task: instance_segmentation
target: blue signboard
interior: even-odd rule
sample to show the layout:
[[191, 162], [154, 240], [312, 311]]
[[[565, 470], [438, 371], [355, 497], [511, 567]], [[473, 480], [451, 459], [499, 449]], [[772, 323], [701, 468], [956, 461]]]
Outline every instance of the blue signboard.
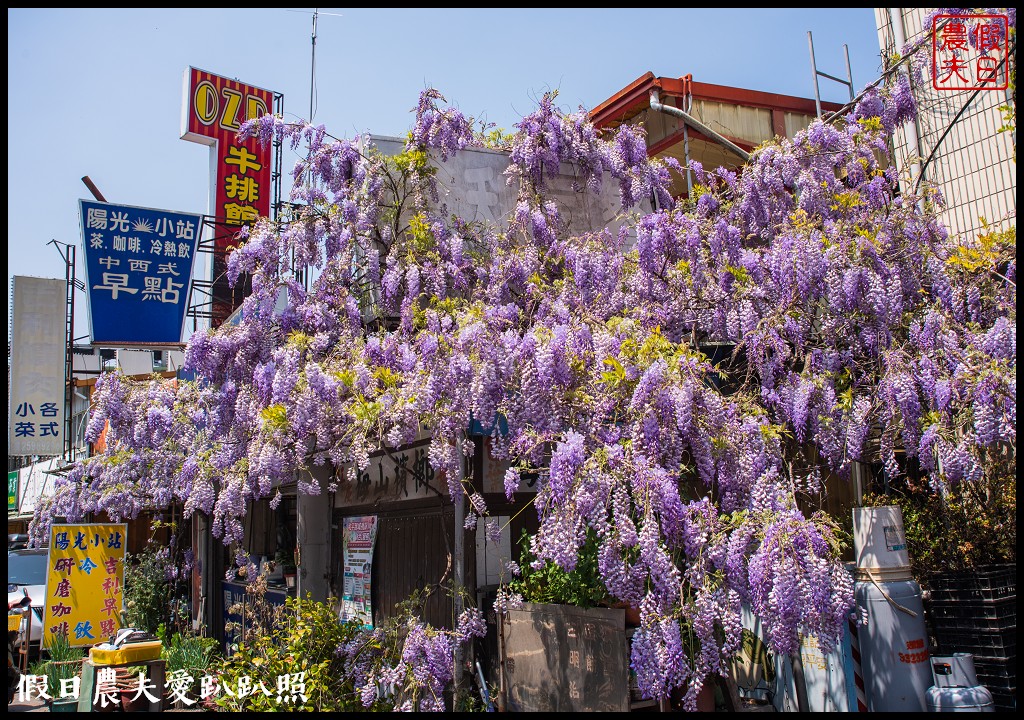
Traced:
[[193, 264], [201, 229], [201, 215], [80, 200], [80, 208], [90, 312], [90, 324], [93, 344], [142, 345], [180, 344], [187, 307]]

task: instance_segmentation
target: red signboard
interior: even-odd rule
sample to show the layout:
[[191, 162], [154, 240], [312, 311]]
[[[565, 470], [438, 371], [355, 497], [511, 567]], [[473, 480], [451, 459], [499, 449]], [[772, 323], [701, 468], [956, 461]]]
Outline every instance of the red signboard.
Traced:
[[211, 213], [216, 218], [216, 229], [214, 241], [212, 326], [218, 326], [240, 302], [241, 295], [229, 289], [226, 278], [226, 259], [228, 251], [237, 244], [237, 231], [262, 216], [269, 216], [272, 196], [271, 171], [273, 147], [260, 147], [256, 139], [239, 142], [235, 136], [242, 122], [268, 113], [273, 109], [273, 92], [189, 67], [184, 82], [185, 96], [181, 138], [211, 146], [216, 169], [211, 192]]

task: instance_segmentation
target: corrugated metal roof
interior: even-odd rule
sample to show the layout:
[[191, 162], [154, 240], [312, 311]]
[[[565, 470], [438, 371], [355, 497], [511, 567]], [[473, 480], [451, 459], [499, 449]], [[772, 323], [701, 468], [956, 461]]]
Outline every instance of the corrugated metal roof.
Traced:
[[[689, 75], [678, 78], [656, 77], [649, 71], [594, 108], [590, 118], [598, 128], [612, 129], [623, 123], [640, 124], [646, 129], [649, 155], [660, 157], [673, 157], [685, 165], [684, 122], [676, 116], [651, 110], [651, 92], [656, 91], [660, 102], [684, 110], [710, 129], [747, 151], [780, 135], [792, 137], [816, 117], [815, 101], [811, 99], [692, 81]], [[722, 166], [733, 168], [740, 165], [737, 155], [691, 127], [687, 131], [690, 159], [699, 161], [708, 170]], [[676, 178], [671, 190], [676, 197], [686, 195], [686, 180]], [[822, 111], [836, 111], [841, 105], [822, 102]]]

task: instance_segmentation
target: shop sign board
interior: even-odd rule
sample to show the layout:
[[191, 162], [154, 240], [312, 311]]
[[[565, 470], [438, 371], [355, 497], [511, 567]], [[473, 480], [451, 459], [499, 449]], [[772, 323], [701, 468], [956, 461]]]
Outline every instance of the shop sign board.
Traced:
[[127, 542], [127, 524], [54, 524], [51, 528], [47, 567], [47, 587], [44, 607], [43, 644], [48, 647], [55, 635], [66, 635], [71, 646], [79, 647], [90, 646], [110, 640], [121, 627], [121, 615], [123, 608], [124, 561]]
[[94, 345], [179, 346], [181, 342], [197, 245], [202, 225], [202, 215], [156, 209], [80, 200], [80, 213], [89, 303], [90, 327]]
[[12, 335], [10, 348], [8, 456], [55, 456], [63, 453], [65, 440], [65, 402], [67, 346], [67, 280], [19, 276], [14, 276], [12, 282]]
[[273, 150], [271, 145], [261, 145], [254, 137], [242, 142], [236, 138], [243, 121], [264, 116], [273, 109], [274, 92], [195, 68], [191, 67], [185, 71], [183, 83], [184, 96], [181, 135], [182, 139], [211, 147], [211, 172], [210, 213], [216, 220], [213, 240], [214, 258], [207, 279], [213, 282], [213, 323], [215, 327], [225, 320], [239, 303], [227, 281], [226, 264], [228, 252], [239, 243], [238, 232], [260, 217], [269, 217], [271, 211]]

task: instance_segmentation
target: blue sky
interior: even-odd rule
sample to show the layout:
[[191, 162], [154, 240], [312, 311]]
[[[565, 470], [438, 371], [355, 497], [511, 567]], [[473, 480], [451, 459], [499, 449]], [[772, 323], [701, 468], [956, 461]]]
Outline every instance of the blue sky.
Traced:
[[[400, 136], [408, 130], [419, 91], [433, 85], [465, 113], [510, 129], [546, 90], [559, 89], [559, 102], [565, 109], [592, 108], [647, 71], [663, 77], [693, 73], [694, 80], [813, 98], [807, 31], [813, 32], [818, 69], [840, 77], [846, 74], [841, 46], [848, 45], [854, 82], [858, 90], [880, 74], [879, 47], [871, 8], [807, 9], [643, 9], [573, 10], [349, 9], [321, 8], [317, 24], [315, 119], [337, 137], [363, 132]], [[111, 203], [203, 213], [209, 204], [209, 148], [180, 139], [183, 72], [191, 66], [284, 94], [284, 114], [291, 119], [309, 117], [312, 9], [8, 9], [8, 276], [64, 277], [64, 265], [50, 239], [81, 246], [77, 199], [92, 197], [80, 178], [87, 174]], [[822, 79], [822, 98], [842, 102], [847, 98], [845, 87]], [[85, 294], [78, 293], [76, 335], [88, 334]], [[289, 169], [295, 160], [286, 153], [282, 167]]]

